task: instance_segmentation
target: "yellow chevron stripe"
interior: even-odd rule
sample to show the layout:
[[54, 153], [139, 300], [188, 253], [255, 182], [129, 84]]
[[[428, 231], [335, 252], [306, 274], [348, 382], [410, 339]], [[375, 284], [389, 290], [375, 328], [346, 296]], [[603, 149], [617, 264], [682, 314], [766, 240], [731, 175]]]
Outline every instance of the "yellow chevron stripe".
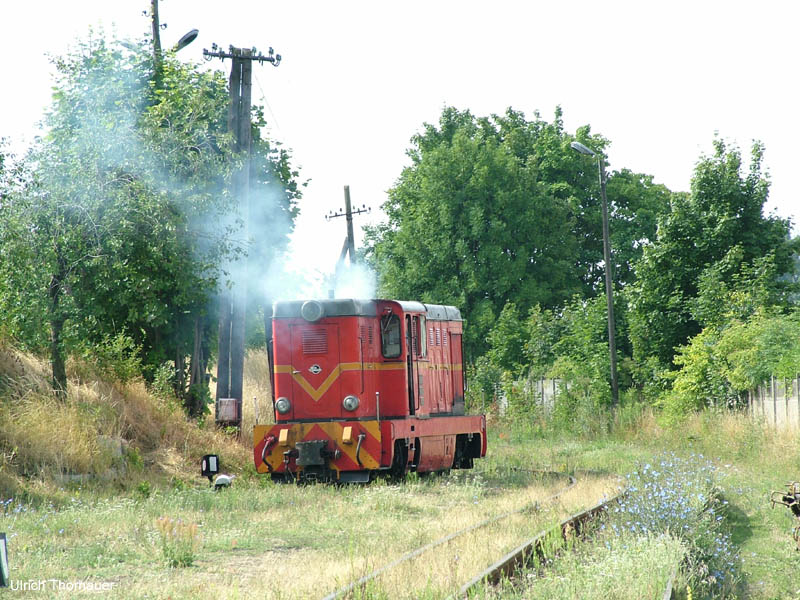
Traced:
[[[303, 376], [300, 372], [291, 365], [275, 365], [274, 369], [276, 374], [291, 374], [295, 382], [316, 402], [324, 395], [337, 379], [341, 372], [348, 371], [357, 371], [362, 369], [362, 363], [351, 362], [353, 363], [341, 363], [335, 367], [328, 376], [322, 383], [319, 388], [314, 388]], [[401, 370], [405, 368], [405, 363], [364, 363], [364, 370]]]
[[[275, 365], [274, 369], [276, 374], [291, 374], [295, 382], [316, 402], [327, 392], [342, 372], [361, 370], [363, 364], [356, 362], [337, 364], [318, 388], [314, 388], [297, 369], [290, 365]], [[386, 363], [373, 363], [363, 363], [364, 370], [374, 370], [381, 371], [405, 369], [406, 364], [402, 362]], [[417, 367], [427, 370], [461, 371], [463, 367], [461, 363], [451, 364], [431, 364], [424, 362], [419, 362]]]
[[331, 386], [339, 376], [341, 369], [340, 365], [337, 365], [323, 382], [319, 388], [314, 389], [300, 373], [292, 373], [293, 378], [311, 397], [316, 403]]
[[[267, 459], [273, 469], [279, 469], [283, 461], [283, 452], [296, 447], [296, 443], [304, 440], [305, 436], [316, 426], [322, 429], [332, 442], [334, 447], [341, 451], [356, 464], [356, 443], [348, 444], [341, 444], [344, 424], [337, 422], [323, 422], [321, 423], [294, 423], [287, 426], [261, 425], [254, 426], [254, 443], [257, 445], [271, 429], [288, 429], [288, 445], [273, 449]], [[380, 467], [380, 451], [377, 457], [371, 454], [362, 446], [360, 454], [360, 458], [364, 469], [376, 469]], [[360, 421], [355, 427], [363, 428], [369, 435], [380, 443], [381, 439], [380, 424], [376, 421]], [[267, 472], [267, 468], [263, 465], [258, 465], [258, 472]]]
[[[341, 444], [344, 425], [337, 423], [330, 423], [332, 430], [334, 425], [337, 429], [336, 434], [325, 426], [326, 433], [332, 436], [337, 443], [339, 449], [355, 463], [357, 464], [356, 451], [357, 445], [354, 439], [353, 444]], [[380, 467], [380, 454], [376, 457], [366, 452], [362, 445], [360, 456], [361, 462], [365, 469], [376, 469]], [[381, 438], [380, 433], [380, 427], [378, 421], [361, 421], [358, 425], [367, 431], [370, 436], [376, 439], [380, 442]]]

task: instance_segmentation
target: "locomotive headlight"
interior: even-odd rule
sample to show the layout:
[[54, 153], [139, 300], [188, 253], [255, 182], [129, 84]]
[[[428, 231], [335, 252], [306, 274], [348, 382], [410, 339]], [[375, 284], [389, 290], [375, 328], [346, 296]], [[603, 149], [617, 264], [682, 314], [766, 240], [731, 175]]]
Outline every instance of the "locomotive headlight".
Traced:
[[315, 300], [311, 300], [303, 303], [301, 307], [301, 316], [306, 320], [310, 322], [315, 322], [322, 318], [325, 313], [323, 305], [319, 302]]
[[282, 414], [286, 414], [290, 411], [291, 407], [290, 401], [284, 397], [279, 397], [275, 403], [275, 407], [278, 413]]
[[344, 398], [343, 403], [344, 409], [350, 411], [354, 411], [358, 408], [359, 404], [359, 399], [355, 396], [349, 395]]

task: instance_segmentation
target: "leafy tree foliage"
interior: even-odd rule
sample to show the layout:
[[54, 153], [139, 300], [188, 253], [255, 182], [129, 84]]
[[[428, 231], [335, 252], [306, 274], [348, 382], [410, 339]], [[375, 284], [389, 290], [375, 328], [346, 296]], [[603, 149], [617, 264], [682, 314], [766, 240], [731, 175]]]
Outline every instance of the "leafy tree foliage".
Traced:
[[[623, 288], [635, 280], [633, 266], [641, 257], [645, 246], [655, 240], [658, 218], [667, 211], [673, 194], [664, 185], [655, 183], [652, 176], [635, 173], [626, 168], [612, 173], [608, 178], [607, 195], [610, 206], [610, 241], [612, 261], [612, 273], [616, 287]], [[604, 274], [597, 263], [590, 265], [591, 281], [597, 294], [603, 293], [604, 289], [600, 284]], [[592, 206], [593, 226], [592, 224], [593, 238], [599, 235], [598, 243], [602, 243], [602, 225], [600, 221], [600, 205], [595, 210]]]
[[[758, 268], [757, 260], [769, 255], [777, 274], [790, 271], [794, 243], [789, 241], [789, 222], [775, 217], [765, 217], [762, 209], [768, 193], [768, 182], [761, 172], [763, 145], [753, 144], [749, 173], [742, 175], [742, 157], [737, 149], [728, 149], [722, 141], [716, 139], [714, 155], [702, 157], [697, 164], [690, 194], [674, 194], [669, 212], [660, 218], [657, 238], [653, 244], [645, 248], [643, 256], [636, 266], [636, 281], [628, 297], [631, 307], [631, 334], [635, 358], [641, 364], [649, 363], [655, 370], [670, 367], [675, 350], [701, 331], [702, 322], [712, 322], [719, 317], [721, 303], [712, 297], [715, 290], [722, 291], [726, 282], [734, 281], [744, 264]], [[770, 294], [775, 295], [781, 284], [775, 280]]]
[[678, 349], [674, 360], [679, 369], [672, 374], [673, 388], [664, 395], [661, 403], [670, 419], [679, 419], [689, 412], [712, 406], [736, 405], [740, 400], [740, 394], [756, 387], [772, 377], [793, 379], [800, 370], [800, 313], [796, 310], [786, 314], [772, 308], [759, 307], [750, 317], [744, 320], [733, 318], [723, 327], [706, 327], [687, 344]]
[[[458, 305], [469, 322], [465, 338], [468, 355], [473, 359], [487, 350], [483, 341], [508, 301], [513, 302], [522, 315], [538, 304], [546, 309], [561, 305], [575, 294], [587, 296], [602, 288], [602, 235], [597, 164], [574, 152], [569, 145], [574, 138], [564, 132], [559, 109], [552, 124], [537, 116], [529, 122], [520, 112], [509, 109], [503, 116], [476, 118], [469, 112], [446, 107], [437, 126], [426, 124], [422, 132], [412, 138], [411, 165], [403, 170], [384, 207], [389, 221], [367, 231], [368, 257], [379, 271], [382, 294]], [[650, 179], [627, 171], [612, 175], [609, 189], [619, 194], [620, 205], [612, 204], [612, 231], [619, 219], [614, 260], [627, 262], [654, 233], [655, 216], [669, 193]], [[583, 127], [577, 136], [600, 152], [608, 142]], [[631, 275], [621, 267], [618, 272], [625, 282]]]
[[[255, 131], [253, 214], [263, 223], [267, 214], [281, 217], [283, 222], [254, 245], [241, 235], [243, 220], [236, 201], [228, 192], [229, 175], [243, 160], [233, 152], [226, 124], [228, 100], [225, 78], [220, 72], [204, 72], [166, 56], [159, 87], [152, 84], [152, 64], [146, 41], [137, 45], [94, 38], [55, 63], [59, 74], [51, 107], [44, 121], [48, 132], [27, 158], [25, 176], [4, 184], [0, 232], [5, 262], [0, 285], [0, 306], [8, 316], [10, 333], [32, 348], [41, 349], [49, 339], [55, 389], [65, 392], [64, 356], [67, 351], [91, 345], [136, 349], [151, 375], [166, 359], [175, 363], [175, 383], [181, 393], [186, 392], [186, 356], [191, 354], [204, 374], [210, 351], [210, 337], [215, 330], [214, 306], [215, 290], [223, 281], [223, 266], [256, 249], [263, 258], [287, 241], [300, 193], [287, 151], [273, 147]], [[196, 415], [199, 405], [186, 406]]]
[[525, 367], [524, 349], [525, 345], [525, 329], [522, 325], [519, 313], [514, 303], [509, 302], [503, 308], [496, 322], [489, 332], [487, 338], [488, 349], [485, 356], [491, 363], [515, 376], [523, 374]]

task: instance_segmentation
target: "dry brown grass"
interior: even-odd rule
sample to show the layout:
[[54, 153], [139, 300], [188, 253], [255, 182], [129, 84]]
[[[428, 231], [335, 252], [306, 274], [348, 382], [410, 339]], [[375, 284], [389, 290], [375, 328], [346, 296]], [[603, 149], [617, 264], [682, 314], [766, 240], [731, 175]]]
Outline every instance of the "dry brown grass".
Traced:
[[[112, 474], [117, 478], [123, 476], [132, 479], [163, 476], [188, 481], [195, 479], [200, 456], [210, 452], [219, 453], [226, 469], [233, 465], [236, 472], [251, 459], [249, 446], [212, 429], [204, 430], [187, 420], [178, 402], [153, 397], [140, 379], [123, 385], [88, 379], [83, 369], [70, 360], [68, 392], [65, 402], [58, 399], [50, 392], [50, 367], [45, 361], [4, 344], [0, 348], [0, 485], [0, 495], [35, 489], [37, 495], [61, 484], [65, 476], [80, 474], [108, 477], [114, 458], [108, 449], [98, 442], [99, 436], [122, 438], [131, 452], [142, 458], [145, 466], [155, 467], [146, 471], [128, 470], [129, 454]], [[139, 466], [142, 461], [134, 457], [133, 467]]]
[[[244, 362], [241, 441], [244, 446], [251, 447], [253, 427], [257, 422], [262, 424], [274, 422], [274, 417], [271, 399], [271, 390], [268, 363], [265, 351], [257, 349], [252, 349], [247, 351]], [[216, 397], [216, 382], [212, 381], [210, 385], [210, 395], [212, 399]], [[211, 372], [216, 374], [216, 365], [212, 365]], [[212, 403], [210, 409], [213, 421], [214, 408]]]
[[[562, 519], [614, 492], [616, 479], [583, 475], [575, 488], [554, 503], [545, 500], [564, 485], [564, 480], [536, 480], [523, 487], [478, 491], [474, 498], [469, 485], [437, 481], [431, 486], [417, 483], [399, 487], [378, 486], [341, 490], [316, 486], [268, 488], [263, 494], [277, 494], [283, 499], [270, 510], [251, 513], [239, 535], [260, 537], [264, 550], [236, 552], [236, 534], [227, 531], [222, 537], [228, 541], [226, 549], [201, 557], [190, 571], [170, 571], [168, 576], [159, 579], [158, 597], [227, 599], [243, 597], [320, 598], [393, 561], [409, 551], [491, 517], [538, 499], [539, 507], [483, 527], [430, 550], [378, 577], [353, 597], [398, 598], [444, 598], [505, 553]], [[136, 597], [133, 592], [152, 579], [153, 572], [133, 568], [120, 583], [120, 597]]]
[[[401, 565], [380, 577], [371, 589], [380, 597], [382, 593], [391, 598], [417, 598], [421, 596], [446, 597], [455, 592], [465, 583], [506, 554], [534, 537], [545, 529], [614, 493], [615, 479], [588, 475], [579, 477], [577, 484], [555, 501], [542, 504], [538, 509], [515, 514], [453, 540]], [[471, 525], [470, 518], [460, 516], [446, 525], [455, 530]], [[510, 509], [522, 500], [518, 494], [510, 494], [498, 506], [504, 505]], [[531, 497], [541, 501], [548, 497], [552, 490], [540, 490]]]
[[[513, 515], [454, 539], [392, 569], [365, 586], [366, 597], [393, 598], [446, 597], [483, 569], [501, 556], [546, 528], [613, 493], [616, 483], [614, 478], [583, 476], [575, 487], [556, 501], [546, 500], [566, 483], [562, 480], [538, 480], [522, 488], [496, 490], [489, 496], [478, 495], [473, 499], [468, 490], [458, 488], [444, 489], [433, 506], [431, 496], [380, 486], [367, 490], [359, 503], [353, 506], [343, 498], [331, 498], [325, 507], [324, 523], [337, 522], [341, 528], [341, 539], [337, 548], [308, 546], [239, 556], [229, 554], [223, 561], [198, 561], [198, 571], [171, 580], [172, 591], [178, 596], [232, 598], [245, 591], [248, 596], [259, 597], [267, 595], [282, 598], [319, 598], [392, 562], [407, 552], [496, 515], [538, 502], [537, 508]], [[308, 523], [305, 507], [297, 506], [296, 520]], [[261, 516], [252, 527], [264, 527]], [[298, 493], [297, 505], [308, 501]], [[281, 515], [274, 515], [278, 524]]]

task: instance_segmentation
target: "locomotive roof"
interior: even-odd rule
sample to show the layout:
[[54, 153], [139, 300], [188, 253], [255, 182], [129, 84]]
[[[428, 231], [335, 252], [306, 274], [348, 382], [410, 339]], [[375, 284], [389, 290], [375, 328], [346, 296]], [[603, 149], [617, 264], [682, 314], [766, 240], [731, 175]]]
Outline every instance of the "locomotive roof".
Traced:
[[[383, 301], [399, 304], [404, 312], [410, 312], [425, 313], [429, 320], [454, 321], [462, 321], [460, 310], [453, 306], [426, 304], [414, 301], [404, 301], [365, 299], [321, 299], [313, 301], [320, 304], [324, 311], [324, 315], [329, 317], [358, 316], [373, 317], [377, 316], [377, 303]], [[306, 301], [278, 301], [273, 304], [273, 318], [293, 318], [302, 317], [301, 310]]]

